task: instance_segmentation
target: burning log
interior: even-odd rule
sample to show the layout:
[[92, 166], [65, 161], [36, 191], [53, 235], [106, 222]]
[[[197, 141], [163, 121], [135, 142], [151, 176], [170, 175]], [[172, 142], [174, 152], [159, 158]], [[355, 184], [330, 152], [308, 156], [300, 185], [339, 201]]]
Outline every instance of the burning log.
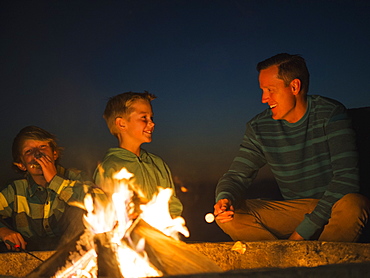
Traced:
[[[114, 193], [109, 196], [108, 201], [104, 198], [96, 198], [92, 195], [86, 195], [84, 204], [87, 211], [85, 218], [86, 231], [79, 237], [60, 249], [51, 257], [30, 274], [27, 278], [60, 277], [64, 278], [75, 277], [108, 277], [112, 278], [157, 276], [168, 275], [181, 275], [223, 271], [215, 263], [183, 242], [177, 239], [177, 233], [180, 232], [187, 236], [188, 232], [183, 218], [179, 217], [172, 219], [168, 210], [168, 203], [173, 191], [169, 189], [159, 190], [158, 195], [150, 201], [144, 204], [140, 197], [140, 192], [135, 191], [135, 187], [129, 183], [130, 175], [126, 170], [125, 177], [117, 179], [119, 185]], [[108, 186], [112, 189], [116, 186]]]
[[95, 249], [97, 254], [98, 277], [103, 278], [103, 277], [116, 278], [123, 278], [123, 277], [118, 264], [117, 254], [114, 249], [116, 249], [112, 245], [112, 233], [102, 233], [94, 236]]
[[[27, 278], [73, 277], [72, 275], [86, 268], [88, 261], [93, 259], [97, 254], [97, 261], [98, 277], [102, 278], [106, 277], [115, 278], [119, 278], [123, 277], [120, 270], [116, 252], [113, 250], [117, 249], [112, 245], [110, 233], [104, 233], [93, 236], [93, 241], [95, 244], [96, 255], [90, 243], [92, 235], [86, 232], [77, 239], [73, 240], [68, 244], [59, 250], [47, 260], [27, 276]], [[223, 270], [211, 260], [192, 248], [182, 241], [176, 240], [164, 234], [151, 226], [141, 219], [138, 219], [130, 234], [133, 244], [136, 246], [140, 240], [145, 239], [145, 251], [148, 255], [149, 260], [152, 265], [165, 275], [179, 275], [199, 273], [218, 272]], [[59, 269], [60, 274], [56, 275]], [[123, 269], [126, 266], [122, 265]]]
[[89, 238], [92, 236], [85, 232], [86, 233], [79, 234], [73, 239], [70, 242], [56, 250], [56, 252], [48, 259], [27, 275], [27, 278], [47, 278], [54, 277], [59, 268], [65, 268], [69, 266], [74, 264], [73, 259], [77, 261], [81, 258], [83, 258], [83, 255], [92, 249]]
[[165, 275], [179, 275], [199, 273], [220, 272], [223, 270], [207, 257], [190, 247], [184, 241], [177, 240], [165, 235], [161, 232], [140, 219], [136, 224], [131, 233], [131, 237], [135, 243], [143, 237], [145, 240], [145, 250], [148, 255], [150, 262]]

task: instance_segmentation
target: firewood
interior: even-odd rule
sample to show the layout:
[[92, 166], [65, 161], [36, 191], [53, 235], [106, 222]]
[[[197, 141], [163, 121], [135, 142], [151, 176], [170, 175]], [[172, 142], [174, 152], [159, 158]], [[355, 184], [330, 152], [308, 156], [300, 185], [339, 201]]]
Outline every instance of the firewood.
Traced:
[[73, 257], [77, 260], [85, 253], [89, 251], [92, 248], [91, 243], [91, 234], [85, 231], [79, 234], [68, 243], [63, 246], [59, 247], [53, 255], [48, 259], [36, 268], [29, 274], [25, 277], [30, 278], [48, 278], [52, 277], [56, 274], [59, 269], [68, 267], [72, 263]]
[[95, 249], [98, 256], [97, 262], [98, 268], [98, 277], [101, 278], [105, 277], [114, 278], [123, 278], [118, 264], [117, 255], [114, 251], [114, 246], [113, 248], [111, 240], [112, 236], [108, 231], [107, 233], [103, 233], [95, 235], [94, 237]]
[[147, 252], [150, 262], [165, 275], [180, 275], [213, 272], [222, 272], [221, 268], [208, 258], [190, 247], [184, 242], [165, 235], [161, 232], [148, 224], [143, 219], [138, 219], [138, 221], [131, 232], [130, 236], [134, 242], [138, 242], [141, 238], [145, 238], [145, 251]]

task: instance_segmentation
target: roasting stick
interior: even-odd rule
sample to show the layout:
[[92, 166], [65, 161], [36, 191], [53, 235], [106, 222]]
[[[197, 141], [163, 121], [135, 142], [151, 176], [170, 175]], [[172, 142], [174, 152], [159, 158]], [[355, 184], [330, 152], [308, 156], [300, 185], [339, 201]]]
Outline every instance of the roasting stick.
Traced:
[[19, 250], [28, 254], [41, 261], [44, 262], [43, 260], [31, 253], [21, 248], [20, 245], [18, 245], [8, 240], [5, 240], [5, 244], [6, 243], [17, 249], [19, 249]]

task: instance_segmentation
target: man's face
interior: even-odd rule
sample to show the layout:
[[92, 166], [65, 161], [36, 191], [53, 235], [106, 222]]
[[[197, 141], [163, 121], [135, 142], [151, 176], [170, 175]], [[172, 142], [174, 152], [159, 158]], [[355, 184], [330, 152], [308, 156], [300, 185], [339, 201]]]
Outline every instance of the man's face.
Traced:
[[283, 80], [278, 78], [278, 68], [276, 65], [260, 71], [259, 78], [260, 87], [262, 90], [262, 103], [267, 103], [271, 110], [272, 114], [272, 118], [276, 120], [285, 120], [289, 122], [295, 122], [299, 120], [297, 117], [297, 103], [295, 95], [290, 85], [286, 86], [285, 85]]
[[149, 102], [145, 100], [137, 100], [132, 104], [133, 112], [129, 116], [126, 123], [126, 134], [129, 136], [125, 139], [136, 145], [140, 145], [143, 143], [147, 143], [151, 142], [152, 138], [152, 133], [154, 130], [153, 114], [151, 106]]
[[32, 175], [42, 175], [42, 170], [40, 166], [36, 161], [35, 158], [38, 158], [42, 156], [47, 156], [54, 161], [58, 158], [57, 152], [52, 150], [50, 146], [48, 141], [43, 141], [30, 139], [26, 139], [23, 143], [21, 147], [21, 163], [14, 163], [23, 171], [28, 171]]

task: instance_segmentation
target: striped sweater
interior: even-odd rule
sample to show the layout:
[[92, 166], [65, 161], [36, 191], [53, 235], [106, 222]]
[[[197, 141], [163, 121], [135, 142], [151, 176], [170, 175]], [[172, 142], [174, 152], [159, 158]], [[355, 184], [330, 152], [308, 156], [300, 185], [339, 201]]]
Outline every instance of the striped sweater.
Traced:
[[303, 238], [308, 239], [328, 222], [333, 204], [347, 193], [359, 192], [358, 157], [356, 148], [354, 132], [344, 106], [337, 101], [314, 95], [308, 97], [308, 108], [304, 116], [297, 123], [290, 123], [284, 120], [276, 120], [272, 119], [270, 110], [268, 109], [254, 117], [247, 125], [246, 131], [238, 154], [231, 165], [229, 170], [220, 180], [216, 189], [216, 201], [225, 198], [237, 203], [247, 198], [247, 190], [261, 167], [267, 163], [270, 167], [278, 184], [283, 197], [287, 200], [305, 198], [312, 198], [321, 199], [312, 214], [307, 214], [296, 230]]

